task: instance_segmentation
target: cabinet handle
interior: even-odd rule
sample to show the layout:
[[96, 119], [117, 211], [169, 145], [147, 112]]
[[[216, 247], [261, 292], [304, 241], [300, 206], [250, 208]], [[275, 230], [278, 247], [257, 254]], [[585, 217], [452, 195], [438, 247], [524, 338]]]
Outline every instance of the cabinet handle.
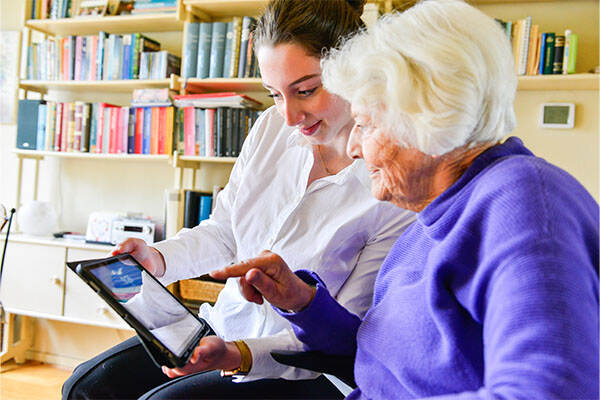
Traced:
[[57, 276], [55, 275], [50, 278], [50, 283], [56, 285], [60, 285], [62, 283], [61, 279]]

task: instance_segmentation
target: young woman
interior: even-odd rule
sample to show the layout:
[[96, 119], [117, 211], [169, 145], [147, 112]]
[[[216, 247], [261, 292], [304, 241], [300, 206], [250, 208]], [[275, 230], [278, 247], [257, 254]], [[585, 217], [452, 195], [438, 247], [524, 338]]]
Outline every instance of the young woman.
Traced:
[[[348, 103], [329, 93], [322, 87], [320, 62], [321, 54], [361, 28], [362, 1], [276, 0], [269, 4], [254, 33], [257, 55], [264, 85], [274, 99], [275, 106], [265, 111], [254, 126], [233, 169], [229, 183], [219, 195], [213, 215], [194, 229], [182, 231], [172, 238], [149, 247], [139, 240], [126, 240], [113, 253], [129, 252], [165, 284], [200, 275], [216, 268], [251, 257], [264, 250], [276, 251], [299, 268], [307, 268], [322, 275], [336, 299], [360, 316], [370, 307], [374, 280], [383, 258], [399, 235], [413, 219], [412, 213], [375, 200], [370, 196], [368, 172], [361, 161], [353, 160], [344, 152], [353, 123]], [[178, 398], [334, 398], [340, 394], [326, 378], [276, 363], [268, 354], [271, 349], [300, 350], [302, 346], [293, 333], [289, 323], [268, 306], [248, 303], [239, 293], [237, 280], [226, 284], [214, 306], [202, 305], [200, 313], [218, 335], [203, 338], [187, 366], [180, 369], [157, 369], [135, 337], [79, 366], [63, 387], [63, 398], [131, 398], [140, 396]], [[226, 371], [245, 384], [237, 386], [230, 378], [223, 378], [218, 370]]]

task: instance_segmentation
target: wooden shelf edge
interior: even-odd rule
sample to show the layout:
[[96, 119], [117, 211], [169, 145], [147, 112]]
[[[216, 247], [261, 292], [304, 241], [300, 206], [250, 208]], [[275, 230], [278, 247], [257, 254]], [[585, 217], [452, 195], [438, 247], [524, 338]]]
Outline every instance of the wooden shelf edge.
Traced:
[[599, 86], [600, 74], [584, 73], [583, 74], [561, 75], [547, 75], [525, 76], [519, 76], [518, 90], [523, 91], [534, 91], [538, 90], [543, 91], [566, 90], [576, 91], [585, 90], [598, 90]]
[[41, 91], [45, 92], [50, 89], [57, 90], [82, 91], [94, 90], [108, 92], [127, 92], [142, 88], [170, 88], [174, 82], [173, 78], [167, 78], [155, 80], [141, 80], [137, 79], [125, 80], [107, 80], [85, 81], [35, 80], [20, 80], [19, 87], [24, 90]]
[[[157, 32], [179, 31], [183, 29], [183, 21], [179, 20], [179, 15], [176, 11], [175, 13], [127, 15], [96, 17], [65, 18], [59, 19], [48, 19], [26, 20], [25, 26], [44, 33], [58, 36], [71, 35], [93, 34], [102, 31], [109, 33], [125, 33], [144, 32], [148, 31]], [[153, 26], [150, 30], [143, 28], [148, 26]]]

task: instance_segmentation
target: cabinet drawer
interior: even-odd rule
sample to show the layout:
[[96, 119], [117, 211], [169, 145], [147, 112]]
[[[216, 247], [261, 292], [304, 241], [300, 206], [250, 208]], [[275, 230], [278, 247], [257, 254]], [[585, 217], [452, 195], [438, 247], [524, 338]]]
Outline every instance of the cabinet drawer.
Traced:
[[[65, 317], [88, 321], [94, 323], [106, 324], [123, 328], [129, 327], [94, 291], [71, 270], [67, 268], [66, 278], [64, 314]], [[97, 258], [108, 257], [107, 251], [103, 251], [76, 249], [68, 248], [68, 261]]]
[[5, 263], [0, 294], [4, 307], [16, 311], [39, 313], [60, 316], [62, 312], [65, 272], [66, 249], [62, 247], [14, 242], [10, 242], [7, 247]]

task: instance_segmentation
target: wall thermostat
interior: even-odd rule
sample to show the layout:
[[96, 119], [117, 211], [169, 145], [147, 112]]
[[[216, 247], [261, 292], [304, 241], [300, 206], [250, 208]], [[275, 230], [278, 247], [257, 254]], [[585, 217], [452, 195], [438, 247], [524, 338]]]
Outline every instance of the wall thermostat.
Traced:
[[570, 129], [574, 127], [575, 107], [575, 103], [543, 103], [540, 108], [540, 128], [566, 129]]

